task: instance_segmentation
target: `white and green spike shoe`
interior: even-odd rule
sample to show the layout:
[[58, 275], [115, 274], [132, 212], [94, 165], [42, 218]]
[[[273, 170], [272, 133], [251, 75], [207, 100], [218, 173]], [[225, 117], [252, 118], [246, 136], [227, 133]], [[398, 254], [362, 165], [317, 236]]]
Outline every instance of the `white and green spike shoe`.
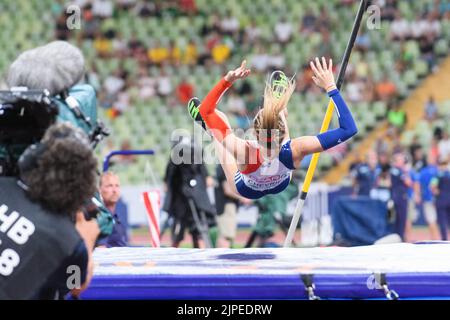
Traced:
[[190, 99], [187, 105], [189, 114], [194, 121], [199, 122], [200, 122], [202, 126], [205, 131], [207, 130], [206, 124], [201, 116], [199, 111], [199, 107], [201, 103], [200, 99], [196, 98], [198, 97], [194, 97]]
[[280, 99], [287, 89], [288, 88], [289, 80], [283, 71], [277, 70], [270, 75], [269, 81], [273, 94], [276, 99]]

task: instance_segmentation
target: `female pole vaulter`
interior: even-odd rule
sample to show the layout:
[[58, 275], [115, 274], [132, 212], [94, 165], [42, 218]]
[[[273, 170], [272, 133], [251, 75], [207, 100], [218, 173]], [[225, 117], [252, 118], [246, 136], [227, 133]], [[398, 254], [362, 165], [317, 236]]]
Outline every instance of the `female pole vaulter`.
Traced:
[[201, 103], [198, 98], [192, 98], [187, 107], [192, 118], [197, 121], [201, 121], [204, 128], [208, 128], [214, 137], [215, 149], [225, 173], [228, 182], [233, 190], [248, 199], [258, 199], [268, 194], [276, 194], [284, 190], [288, 185], [292, 175], [292, 171], [299, 167], [301, 161], [306, 155], [327, 150], [349, 139], [357, 133], [357, 128], [351, 112], [345, 102], [336, 86], [332, 69], [332, 60], [327, 61], [323, 56], [321, 60], [317, 58], [309, 63], [314, 74], [312, 78], [316, 85], [326, 90], [329, 97], [333, 100], [339, 120], [339, 128], [322, 133], [315, 136], [304, 136], [290, 139], [287, 119], [288, 115], [287, 106], [295, 87], [295, 81], [289, 79], [280, 71], [275, 71], [266, 85], [264, 93], [264, 101], [263, 106], [254, 118], [253, 125], [257, 140], [245, 140], [238, 137], [231, 130], [228, 119], [225, 114], [216, 109], [218, 102], [227, 89], [231, 87], [234, 81], [245, 78], [251, 73], [246, 67], [245, 59], [239, 68], [228, 72], [208, 94]]

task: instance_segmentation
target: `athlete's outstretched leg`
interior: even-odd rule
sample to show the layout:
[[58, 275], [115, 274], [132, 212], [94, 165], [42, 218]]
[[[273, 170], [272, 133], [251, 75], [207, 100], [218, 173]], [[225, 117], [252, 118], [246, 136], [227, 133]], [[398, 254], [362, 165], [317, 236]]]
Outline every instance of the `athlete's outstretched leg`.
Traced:
[[[222, 167], [226, 177], [228, 183], [233, 191], [237, 193], [236, 187], [234, 181], [235, 175], [238, 170], [237, 162], [235, 158], [225, 147], [222, 142], [219, 142], [212, 134], [215, 153]], [[188, 103], [188, 110], [191, 116], [195, 121], [200, 123], [205, 131], [208, 132], [205, 122], [201, 116], [199, 112], [199, 108], [201, 101], [195, 97], [190, 99]], [[214, 112], [215, 116], [221, 119], [228, 128], [230, 128], [229, 120], [226, 115], [222, 112], [216, 109]]]

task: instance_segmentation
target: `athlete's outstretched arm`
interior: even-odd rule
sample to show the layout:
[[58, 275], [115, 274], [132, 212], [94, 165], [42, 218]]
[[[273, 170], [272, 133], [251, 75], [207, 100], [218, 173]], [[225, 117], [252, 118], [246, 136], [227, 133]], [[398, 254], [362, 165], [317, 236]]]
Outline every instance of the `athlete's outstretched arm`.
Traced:
[[226, 120], [223, 116], [216, 113], [216, 107], [222, 96], [231, 86], [235, 80], [245, 78], [250, 74], [250, 70], [246, 68], [246, 61], [244, 60], [239, 68], [228, 72], [226, 76], [220, 80], [218, 84], [210, 91], [200, 105], [199, 110], [200, 114], [208, 127], [214, 136], [219, 142], [224, 144], [228, 151], [236, 157], [244, 157], [247, 146], [244, 140], [237, 137], [233, 134]]
[[297, 168], [304, 156], [309, 154], [323, 151], [333, 147], [349, 139], [357, 133], [357, 128], [352, 115], [348, 107], [336, 86], [332, 70], [332, 62], [331, 58], [327, 67], [326, 59], [322, 57], [322, 65], [317, 57], [314, 62], [311, 62], [310, 64], [314, 74], [313, 79], [317, 85], [325, 89], [335, 105], [339, 123], [339, 128], [322, 133], [316, 136], [306, 136], [298, 138], [292, 140], [291, 145], [293, 156], [294, 164]]

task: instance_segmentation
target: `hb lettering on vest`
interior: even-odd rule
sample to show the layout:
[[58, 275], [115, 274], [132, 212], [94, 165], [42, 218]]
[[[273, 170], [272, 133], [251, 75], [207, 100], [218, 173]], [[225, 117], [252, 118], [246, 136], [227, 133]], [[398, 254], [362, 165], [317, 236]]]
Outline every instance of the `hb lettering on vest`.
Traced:
[[[13, 241], [18, 245], [22, 245], [26, 243], [35, 230], [34, 224], [26, 218], [20, 215], [17, 211], [13, 211], [9, 214], [7, 214], [9, 207], [3, 204], [0, 207], [0, 232], [5, 233]], [[20, 257], [17, 252], [10, 248], [7, 248], [0, 252], [0, 275], [7, 276], [11, 274], [16, 266], [20, 263]]]

